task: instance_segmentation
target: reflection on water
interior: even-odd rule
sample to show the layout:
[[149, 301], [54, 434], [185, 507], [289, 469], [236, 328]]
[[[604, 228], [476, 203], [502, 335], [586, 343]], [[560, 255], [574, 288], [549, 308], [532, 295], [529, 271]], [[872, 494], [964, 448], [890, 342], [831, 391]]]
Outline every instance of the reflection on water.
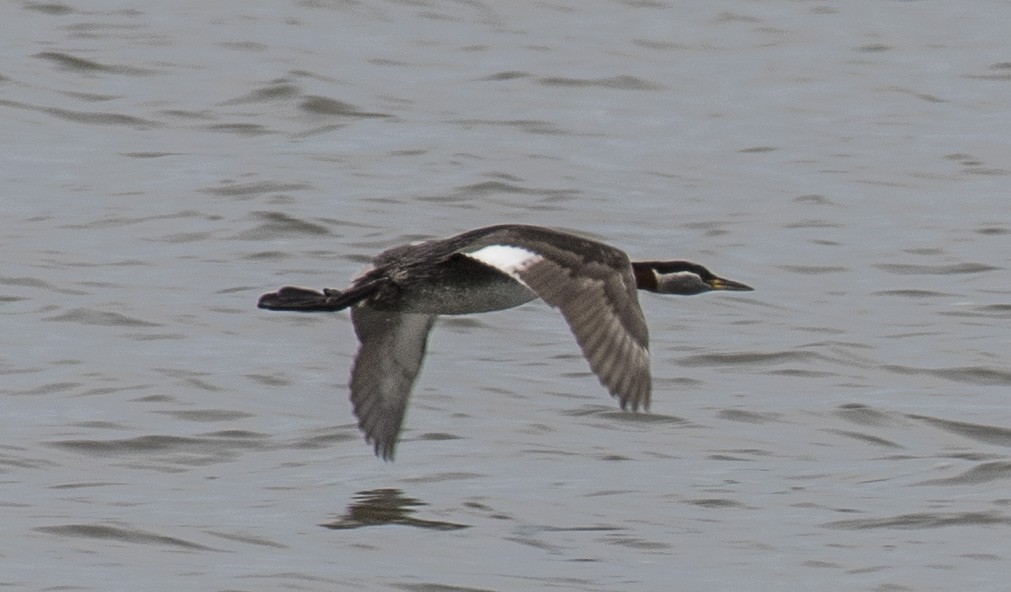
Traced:
[[354, 495], [356, 501], [348, 506], [347, 511], [340, 519], [320, 525], [332, 529], [348, 529], [395, 524], [435, 530], [454, 530], [468, 528], [468, 525], [421, 519], [409, 515], [415, 512], [414, 507], [428, 505], [419, 500], [404, 496], [402, 490], [391, 488], [385, 488], [360, 492]]

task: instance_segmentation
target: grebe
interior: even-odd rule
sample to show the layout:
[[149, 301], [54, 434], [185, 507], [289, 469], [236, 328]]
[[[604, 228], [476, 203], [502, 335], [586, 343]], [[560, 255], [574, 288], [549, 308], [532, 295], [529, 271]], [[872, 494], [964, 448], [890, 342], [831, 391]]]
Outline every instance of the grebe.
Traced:
[[325, 289], [321, 291], [289, 286], [260, 297], [258, 308], [304, 312], [337, 311], [350, 307], [353, 326], [360, 343], [350, 377], [351, 400], [366, 441], [373, 444], [376, 455], [392, 461], [408, 400], [423, 361], [428, 335], [436, 316], [487, 312], [515, 307], [538, 298], [561, 310], [594, 374], [619, 402], [622, 409], [649, 409], [651, 380], [647, 325], [637, 299], [637, 289], [666, 294], [691, 295], [713, 290], [750, 291], [750, 286], [718, 277], [699, 264], [683, 261], [630, 261], [626, 253], [612, 246], [565, 232], [537, 226], [506, 224], [475, 229], [452, 237], [394, 247], [377, 255], [373, 268], [359, 276], [347, 290]]

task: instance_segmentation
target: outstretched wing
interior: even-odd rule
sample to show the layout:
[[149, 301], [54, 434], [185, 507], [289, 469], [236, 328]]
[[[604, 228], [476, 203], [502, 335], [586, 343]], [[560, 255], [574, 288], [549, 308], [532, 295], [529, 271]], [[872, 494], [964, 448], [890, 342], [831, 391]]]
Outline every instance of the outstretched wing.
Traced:
[[[636, 285], [631, 266], [623, 253], [592, 241], [593, 249], [568, 249], [556, 248], [541, 241], [526, 243], [522, 238], [506, 237], [501, 243], [493, 244], [463, 254], [509, 274], [525, 285], [551, 306], [558, 308], [569, 325], [593, 372], [612, 395], [618, 398], [622, 408], [649, 408], [651, 390], [650, 356], [648, 349], [648, 330], [637, 298]], [[591, 252], [597, 257], [587, 258], [579, 253]]]
[[354, 412], [367, 441], [373, 443], [376, 454], [386, 460], [393, 460], [398, 434], [402, 425], [410, 394], [423, 362], [429, 332], [435, 320], [435, 315], [402, 313], [381, 310], [359, 305], [351, 308], [351, 317], [360, 345], [351, 373], [350, 388]]

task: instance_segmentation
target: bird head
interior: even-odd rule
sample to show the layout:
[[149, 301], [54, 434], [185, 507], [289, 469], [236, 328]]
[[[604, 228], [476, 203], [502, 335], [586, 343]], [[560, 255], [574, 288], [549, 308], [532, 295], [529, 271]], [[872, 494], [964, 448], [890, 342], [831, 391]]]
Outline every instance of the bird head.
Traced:
[[693, 295], [716, 290], [739, 291], [753, 291], [752, 287], [739, 282], [718, 277], [702, 265], [686, 261], [648, 261], [648, 262], [632, 262], [638, 288], [658, 293], [682, 295]]

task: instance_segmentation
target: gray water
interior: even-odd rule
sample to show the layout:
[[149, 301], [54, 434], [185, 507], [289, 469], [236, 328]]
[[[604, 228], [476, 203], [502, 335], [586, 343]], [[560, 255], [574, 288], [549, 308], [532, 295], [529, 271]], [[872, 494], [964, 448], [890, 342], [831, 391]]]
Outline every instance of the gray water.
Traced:
[[[1007, 590], [1011, 566], [1011, 322], [1011, 48], [1007, 2], [534, 2], [321, 0], [300, 2], [120, 3], [7, 2], [0, 5], [0, 113], [3, 129], [0, 295], [0, 587], [26, 590], [663, 590]], [[641, 296], [651, 328], [655, 390], [651, 414], [622, 414], [588, 370], [561, 317], [541, 302], [494, 314], [443, 320], [435, 329], [395, 464], [376, 459], [355, 428], [345, 382], [356, 343], [346, 316], [275, 314], [255, 309], [257, 296], [285, 284], [342, 288], [384, 247], [499, 222], [533, 223], [578, 230], [626, 249], [633, 258], [690, 258], [757, 291], [681, 298]]]

